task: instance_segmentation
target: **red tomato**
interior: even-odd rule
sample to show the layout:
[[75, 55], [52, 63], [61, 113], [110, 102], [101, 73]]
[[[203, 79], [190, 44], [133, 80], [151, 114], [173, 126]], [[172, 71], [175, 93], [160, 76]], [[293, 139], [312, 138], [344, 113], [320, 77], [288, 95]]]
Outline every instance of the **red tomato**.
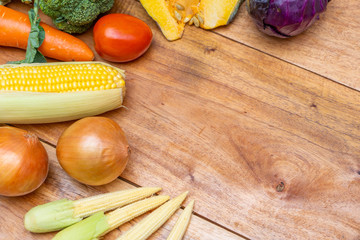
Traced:
[[153, 37], [152, 32], [148, 25], [138, 18], [124, 14], [109, 14], [100, 18], [95, 24], [93, 33], [94, 35], [95, 49], [97, 52], [103, 59], [114, 62], [125, 62], [133, 60], [139, 57], [146, 52], [150, 45]]

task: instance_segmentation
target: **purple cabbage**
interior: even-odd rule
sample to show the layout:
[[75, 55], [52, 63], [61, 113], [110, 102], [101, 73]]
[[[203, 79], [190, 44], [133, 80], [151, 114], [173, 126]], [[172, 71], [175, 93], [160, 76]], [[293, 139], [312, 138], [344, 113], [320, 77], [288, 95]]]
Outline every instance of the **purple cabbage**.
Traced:
[[318, 19], [321, 12], [325, 11], [327, 5], [330, 0], [247, 0], [247, 9], [250, 14], [261, 31], [269, 35], [278, 37], [285, 38], [297, 35], [304, 31], [314, 23], [314, 21]]

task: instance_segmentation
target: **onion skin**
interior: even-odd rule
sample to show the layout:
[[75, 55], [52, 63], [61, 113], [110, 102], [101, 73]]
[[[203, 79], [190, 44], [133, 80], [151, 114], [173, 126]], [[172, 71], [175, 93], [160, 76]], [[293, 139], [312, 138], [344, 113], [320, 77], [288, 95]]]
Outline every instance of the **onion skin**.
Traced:
[[0, 127], [0, 195], [5, 196], [21, 196], [29, 193], [37, 189], [45, 180], [47, 176], [49, 167], [48, 155], [44, 147], [35, 135], [24, 130], [13, 127]]
[[130, 150], [127, 140], [123, 131], [117, 123], [109, 118], [101, 117], [88, 117], [77, 121], [64, 131], [60, 137], [57, 145], [56, 152], [58, 160], [63, 169], [72, 177], [85, 184], [94, 186], [103, 185], [111, 182], [117, 178], [124, 170], [128, 161]]

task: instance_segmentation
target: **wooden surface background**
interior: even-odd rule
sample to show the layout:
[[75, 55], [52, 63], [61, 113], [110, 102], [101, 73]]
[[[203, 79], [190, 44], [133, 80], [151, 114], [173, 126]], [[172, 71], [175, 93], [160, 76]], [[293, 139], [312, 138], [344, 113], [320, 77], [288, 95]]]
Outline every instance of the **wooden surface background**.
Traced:
[[[54, 153], [58, 137], [72, 122], [36, 125], [17, 125], [34, 132], [44, 141], [52, 162], [50, 174], [45, 184], [32, 194], [18, 198], [0, 198], [0, 208], [4, 214], [0, 215], [0, 239], [49, 239], [51, 234], [39, 235], [29, 234], [23, 227], [22, 223], [25, 212], [35, 205], [65, 197], [72, 199], [104, 192], [137, 186], [162, 186], [164, 194], [175, 196], [185, 190], [191, 191], [188, 199], [195, 199], [195, 213], [185, 239], [360, 239], [360, 92], [360, 60], [359, 5], [358, 0], [330, 1], [327, 12], [320, 16], [320, 21], [302, 35], [289, 39], [278, 39], [266, 36], [258, 32], [242, 5], [233, 24], [211, 31], [187, 27], [182, 39], [174, 42], [168, 42], [138, 2], [134, 0], [118, 0], [112, 11], [134, 15], [149, 24], [154, 34], [152, 46], [143, 57], [133, 62], [124, 64], [113, 64], [127, 71], [127, 95], [123, 104], [127, 107], [104, 114], [118, 122], [125, 132], [132, 148], [132, 153], [128, 166], [119, 180], [105, 186], [95, 188], [82, 185], [69, 178], [58, 165]], [[0, 48], [0, 63], [24, 58], [24, 50]], [[175, 220], [175, 216], [151, 239], [165, 239]], [[114, 239], [138, 219], [109, 234], [106, 239]], [[90, 31], [79, 37], [93, 48], [92, 35]], [[16, 1], [8, 6], [26, 12], [28, 8]], [[41, 16], [45, 22], [50, 23], [49, 18]], [[103, 61], [97, 55], [96, 60]]]

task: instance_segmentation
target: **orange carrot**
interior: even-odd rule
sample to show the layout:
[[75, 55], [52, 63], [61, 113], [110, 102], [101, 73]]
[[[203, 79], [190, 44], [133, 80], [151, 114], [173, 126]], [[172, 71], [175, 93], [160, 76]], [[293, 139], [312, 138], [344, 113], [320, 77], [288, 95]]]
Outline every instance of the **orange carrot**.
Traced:
[[[38, 50], [45, 56], [48, 57], [63, 61], [92, 61], [94, 58], [94, 54], [90, 48], [81, 40], [71, 35], [56, 29], [44, 23], [39, 24], [45, 29], [45, 38], [43, 43]], [[17, 48], [26, 49], [31, 26], [28, 15], [11, 9], [7, 7], [0, 5], [0, 46], [16, 47]]]

